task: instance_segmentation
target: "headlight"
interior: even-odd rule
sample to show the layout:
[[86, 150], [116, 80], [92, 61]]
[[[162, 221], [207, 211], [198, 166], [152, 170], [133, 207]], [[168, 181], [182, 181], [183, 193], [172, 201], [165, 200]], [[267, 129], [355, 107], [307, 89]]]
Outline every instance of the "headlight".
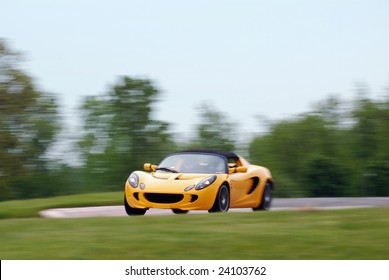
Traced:
[[128, 180], [129, 184], [134, 188], [137, 188], [139, 182], [139, 178], [137, 174], [136, 173], [132, 173], [129, 177]]
[[197, 190], [201, 190], [209, 186], [210, 185], [216, 180], [217, 176], [215, 175], [208, 177], [202, 180], [196, 185], [195, 189]]
[[184, 190], [186, 192], [191, 190], [196, 186], [192, 185], [189, 185], [191, 186], [187, 186]]

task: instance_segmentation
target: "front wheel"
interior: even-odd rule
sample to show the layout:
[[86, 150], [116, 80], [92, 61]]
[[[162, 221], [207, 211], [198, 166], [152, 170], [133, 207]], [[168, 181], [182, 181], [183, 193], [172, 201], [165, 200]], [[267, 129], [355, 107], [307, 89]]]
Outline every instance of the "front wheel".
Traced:
[[126, 213], [130, 216], [139, 215], [144, 215], [146, 213], [147, 209], [135, 208], [131, 207], [128, 203], [125, 196], [124, 197], [124, 205]]
[[272, 196], [272, 187], [270, 182], [267, 182], [264, 188], [264, 189], [261, 201], [258, 207], [257, 208], [253, 208], [254, 211], [261, 210], [269, 210], [271, 206]]
[[230, 204], [230, 196], [229, 189], [226, 185], [222, 185], [219, 190], [216, 196], [215, 201], [213, 207], [209, 210], [208, 211], [209, 213], [222, 212], [227, 212], [229, 208]]

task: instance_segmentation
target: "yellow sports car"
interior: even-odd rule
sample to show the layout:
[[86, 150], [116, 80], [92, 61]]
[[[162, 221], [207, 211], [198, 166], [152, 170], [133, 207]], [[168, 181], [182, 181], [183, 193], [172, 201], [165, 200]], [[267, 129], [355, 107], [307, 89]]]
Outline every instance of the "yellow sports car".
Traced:
[[168, 156], [158, 165], [144, 164], [144, 169], [151, 172], [136, 171], [131, 174], [125, 184], [124, 206], [128, 215], [144, 215], [149, 208], [159, 208], [170, 209], [177, 214], [183, 214], [191, 210], [207, 210], [211, 212], [226, 212], [230, 208], [251, 208], [255, 210], [268, 210], [271, 206], [272, 193], [274, 188], [273, 180], [270, 171], [264, 167], [250, 164], [242, 157], [234, 153], [215, 150], [201, 150], [197, 149], [174, 153]]

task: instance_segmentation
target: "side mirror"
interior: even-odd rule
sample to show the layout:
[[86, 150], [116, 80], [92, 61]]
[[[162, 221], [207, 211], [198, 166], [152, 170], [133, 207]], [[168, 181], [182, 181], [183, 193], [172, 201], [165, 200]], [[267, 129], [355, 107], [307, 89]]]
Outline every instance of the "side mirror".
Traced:
[[247, 171], [247, 167], [245, 166], [238, 166], [240, 167], [229, 168], [229, 173], [231, 174], [237, 172], [242, 173], [246, 173]]
[[240, 166], [236, 168], [236, 172], [242, 173], [246, 173], [248, 169], [246, 166]]
[[155, 171], [157, 169], [157, 165], [153, 165], [149, 163], [145, 163], [144, 166], [144, 170], [149, 171]]

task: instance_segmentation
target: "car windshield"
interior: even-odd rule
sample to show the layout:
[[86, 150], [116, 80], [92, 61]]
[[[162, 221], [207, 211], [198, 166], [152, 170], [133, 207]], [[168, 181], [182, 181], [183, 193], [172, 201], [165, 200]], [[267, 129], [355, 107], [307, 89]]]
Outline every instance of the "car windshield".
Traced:
[[167, 157], [161, 162], [157, 169], [157, 172], [173, 172], [188, 173], [211, 174], [227, 174], [227, 164], [226, 160], [222, 157], [217, 155], [209, 154], [185, 153], [177, 153], [179, 154], [174, 154]]

